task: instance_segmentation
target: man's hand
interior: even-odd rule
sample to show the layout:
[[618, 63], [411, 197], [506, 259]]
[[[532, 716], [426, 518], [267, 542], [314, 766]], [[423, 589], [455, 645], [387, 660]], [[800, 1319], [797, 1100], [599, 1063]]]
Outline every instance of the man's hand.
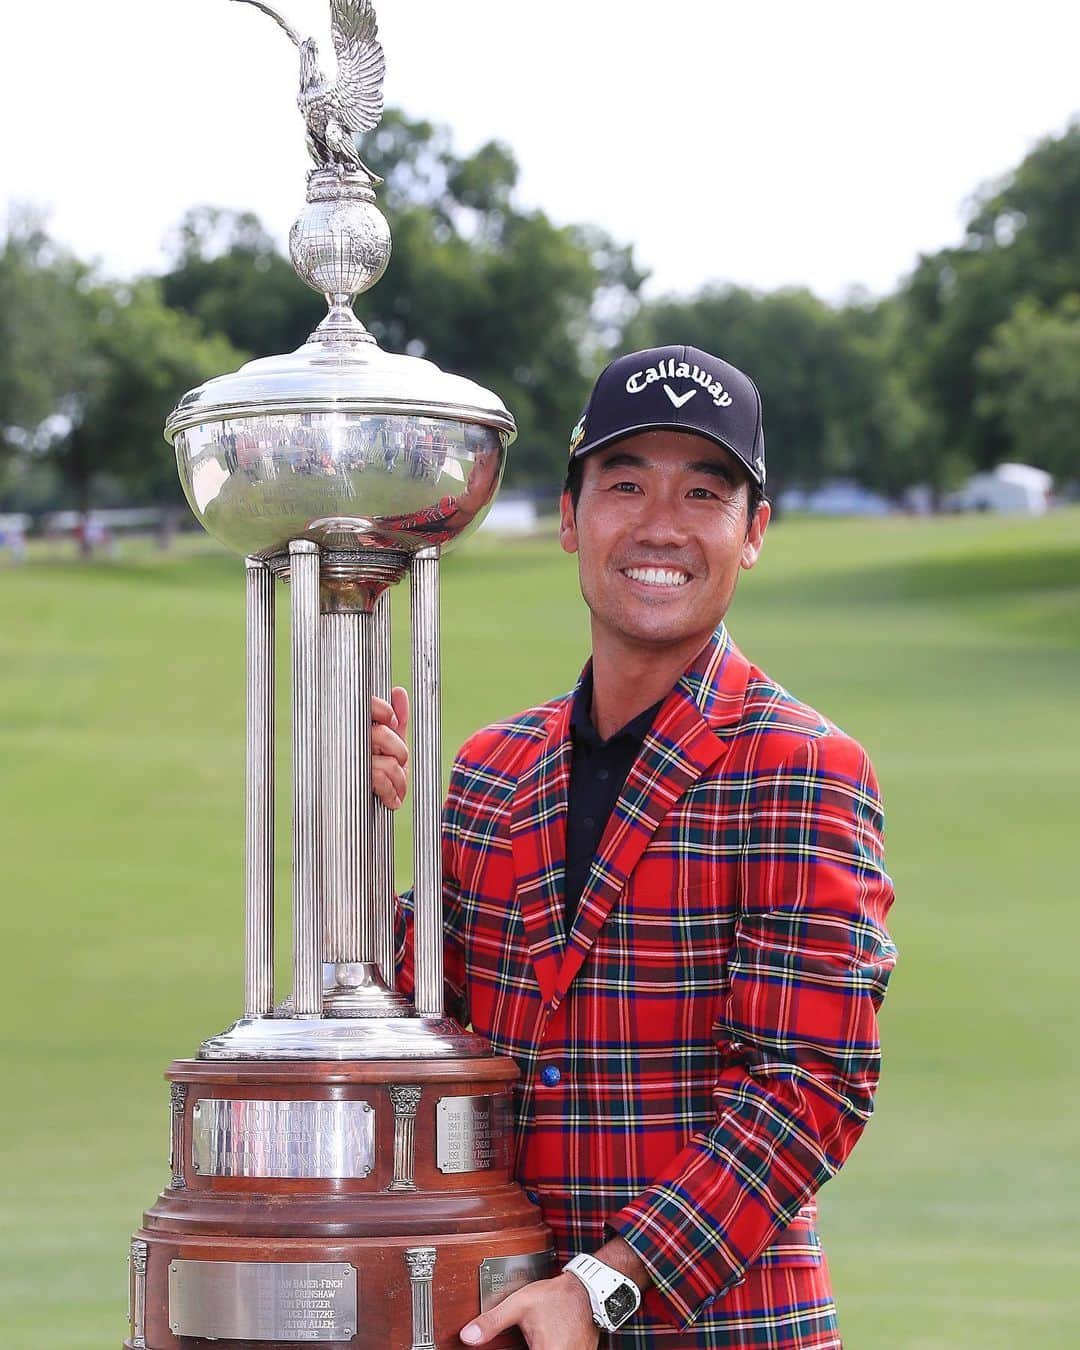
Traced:
[[593, 1322], [588, 1294], [575, 1275], [563, 1273], [554, 1278], [531, 1283], [507, 1297], [493, 1309], [470, 1322], [460, 1333], [461, 1342], [471, 1346], [483, 1346], [513, 1325], [520, 1329], [530, 1350], [595, 1350], [599, 1343], [599, 1332]]
[[380, 802], [389, 809], [396, 810], [402, 805], [407, 791], [407, 770], [409, 754], [405, 739], [409, 718], [409, 699], [405, 688], [393, 687], [390, 704], [377, 697], [372, 699], [372, 716], [373, 790]]

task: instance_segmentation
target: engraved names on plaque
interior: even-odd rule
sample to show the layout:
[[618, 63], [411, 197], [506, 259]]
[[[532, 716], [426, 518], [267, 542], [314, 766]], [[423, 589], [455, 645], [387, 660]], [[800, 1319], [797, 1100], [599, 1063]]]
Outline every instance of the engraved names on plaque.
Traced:
[[218, 1099], [201, 1098], [192, 1111], [192, 1148], [194, 1169], [198, 1174], [230, 1177], [365, 1178], [373, 1167], [375, 1142], [375, 1111], [369, 1102], [361, 1101]]
[[357, 1330], [357, 1273], [355, 1267], [338, 1263], [290, 1263], [174, 1260], [169, 1266], [169, 1324], [174, 1336], [255, 1341], [338, 1342], [352, 1340]]
[[555, 1254], [551, 1249], [540, 1252], [487, 1258], [479, 1266], [481, 1312], [487, 1312], [512, 1293], [531, 1282], [547, 1278], [551, 1275]]
[[439, 1100], [436, 1112], [437, 1167], [445, 1174], [490, 1170], [508, 1166], [508, 1103], [506, 1095], [445, 1096]]

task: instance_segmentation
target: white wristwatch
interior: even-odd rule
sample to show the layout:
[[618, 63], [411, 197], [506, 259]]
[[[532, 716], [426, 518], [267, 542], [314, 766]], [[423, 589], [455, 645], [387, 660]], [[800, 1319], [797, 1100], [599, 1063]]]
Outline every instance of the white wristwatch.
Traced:
[[602, 1331], [618, 1331], [638, 1309], [641, 1302], [641, 1294], [636, 1284], [628, 1277], [590, 1255], [577, 1254], [563, 1269], [573, 1274], [583, 1285], [588, 1293], [594, 1322]]

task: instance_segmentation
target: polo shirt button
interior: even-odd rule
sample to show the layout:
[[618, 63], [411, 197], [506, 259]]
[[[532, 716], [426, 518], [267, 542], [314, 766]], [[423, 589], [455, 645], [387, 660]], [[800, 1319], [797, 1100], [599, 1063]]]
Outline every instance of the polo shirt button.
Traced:
[[610, 777], [608, 769], [600, 769], [597, 773], [597, 778], [601, 781], [607, 781]]
[[595, 819], [590, 816], [586, 816], [583, 821], [584, 826], [590, 829], [595, 826]]
[[549, 1065], [542, 1070], [541, 1077], [543, 1083], [547, 1086], [552, 1087], [559, 1084], [562, 1076], [559, 1068], [553, 1065]]

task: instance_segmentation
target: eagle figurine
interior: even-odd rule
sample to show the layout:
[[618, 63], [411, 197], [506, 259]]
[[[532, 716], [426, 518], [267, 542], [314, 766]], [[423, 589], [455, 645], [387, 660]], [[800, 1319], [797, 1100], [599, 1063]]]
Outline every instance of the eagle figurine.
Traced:
[[260, 0], [236, 0], [262, 10], [284, 30], [300, 53], [300, 87], [297, 103], [306, 124], [308, 150], [319, 169], [365, 173], [374, 185], [383, 181], [362, 162], [353, 139], [354, 133], [371, 131], [379, 122], [383, 112], [384, 51], [379, 41], [376, 16], [371, 0], [331, 0], [331, 34], [337, 61], [337, 82], [331, 85], [320, 67], [318, 49], [314, 38], [303, 39], [276, 11]]

